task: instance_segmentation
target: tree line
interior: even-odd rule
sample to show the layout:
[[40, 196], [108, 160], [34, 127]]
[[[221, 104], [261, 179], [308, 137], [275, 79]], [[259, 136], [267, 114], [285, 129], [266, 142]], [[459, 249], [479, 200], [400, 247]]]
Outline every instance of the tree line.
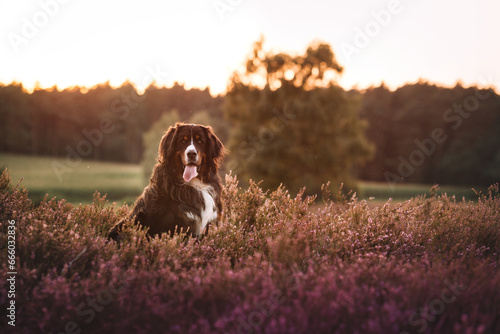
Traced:
[[365, 136], [376, 146], [375, 157], [358, 171], [361, 178], [374, 181], [477, 185], [488, 185], [500, 181], [500, 99], [493, 89], [480, 89], [476, 87], [464, 87], [459, 84], [452, 88], [446, 88], [423, 82], [402, 86], [393, 92], [383, 85], [371, 88], [362, 93], [363, 100], [359, 115], [369, 123]]
[[325, 181], [349, 183], [356, 178], [393, 183], [404, 182], [451, 184], [486, 185], [500, 181], [500, 99], [494, 90], [457, 85], [451, 89], [423, 82], [409, 84], [392, 91], [383, 85], [363, 90], [345, 90], [337, 85], [335, 79], [342, 71], [330, 46], [326, 44], [313, 44], [301, 55], [275, 54], [265, 51], [260, 40], [246, 60], [246, 71], [233, 73], [226, 96], [212, 96], [208, 89], [188, 89], [177, 83], [168, 88], [151, 85], [141, 94], [128, 82], [119, 87], [111, 87], [108, 82], [85, 90], [78, 87], [67, 89], [36, 89], [29, 94], [19, 83], [0, 85], [1, 152], [50, 156], [77, 156], [87, 159], [133, 163], [139, 163], [146, 157], [153, 160], [161, 132], [175, 121], [187, 121], [212, 125], [230, 151], [225, 166], [225, 172], [231, 170], [243, 179], [264, 180], [264, 187], [275, 188], [282, 183], [294, 191], [305, 185], [315, 193]]
[[93, 87], [85, 91], [78, 87], [60, 91], [56, 89], [36, 89], [31, 93], [26, 92], [21, 84], [13, 83], [9, 85], [0, 85], [0, 130], [2, 134], [0, 145], [0, 152], [50, 156], [65, 156], [72, 153], [87, 159], [133, 163], [141, 162], [144, 149], [142, 136], [163, 114], [175, 109], [182, 120], [187, 120], [194, 113], [202, 111], [217, 116], [223, 101], [222, 97], [212, 97], [207, 89], [186, 89], [181, 85], [176, 83], [170, 88], [150, 86], [140, 95], [131, 83], [124, 83], [121, 87], [113, 88], [107, 83]]

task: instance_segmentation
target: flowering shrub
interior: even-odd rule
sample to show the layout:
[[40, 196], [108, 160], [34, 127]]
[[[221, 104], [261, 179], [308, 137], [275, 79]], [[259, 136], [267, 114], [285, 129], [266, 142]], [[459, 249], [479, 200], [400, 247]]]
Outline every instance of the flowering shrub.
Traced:
[[[11, 184], [6, 171], [0, 177], [0, 265], [3, 272], [7, 272], [7, 225], [9, 220], [16, 220], [16, 331], [24, 333], [374, 333], [500, 333], [500, 275], [499, 271], [500, 233], [500, 202], [498, 185], [492, 186], [487, 194], [479, 194], [477, 202], [460, 201], [445, 195], [416, 198], [400, 204], [387, 203], [374, 208], [354, 197], [344, 203], [329, 201], [319, 209], [313, 197], [292, 196], [282, 187], [272, 192], [265, 192], [253, 181], [247, 189], [240, 189], [235, 177], [227, 175], [224, 189], [225, 209], [219, 226], [212, 226], [207, 236], [198, 242], [181, 235], [148, 238], [144, 230], [131, 224], [125, 229], [122, 243], [107, 242], [106, 231], [118, 220], [126, 216], [130, 208], [109, 205], [104, 196], [96, 194], [92, 205], [73, 206], [62, 200], [46, 199], [36, 208], [31, 202], [25, 189]], [[3, 279], [0, 291], [0, 304], [6, 306], [8, 283]], [[14, 329], [2, 321], [2, 331]]]

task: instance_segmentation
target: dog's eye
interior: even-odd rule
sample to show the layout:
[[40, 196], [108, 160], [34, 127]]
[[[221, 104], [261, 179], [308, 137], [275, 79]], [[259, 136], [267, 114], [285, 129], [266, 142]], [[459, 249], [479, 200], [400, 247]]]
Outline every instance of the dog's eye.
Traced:
[[181, 140], [182, 143], [186, 143], [188, 141], [188, 137], [186, 136], [184, 136]]
[[195, 138], [195, 140], [198, 142], [196, 143], [203, 144], [203, 140], [202, 139], [200, 136], [201, 135], [196, 135]]

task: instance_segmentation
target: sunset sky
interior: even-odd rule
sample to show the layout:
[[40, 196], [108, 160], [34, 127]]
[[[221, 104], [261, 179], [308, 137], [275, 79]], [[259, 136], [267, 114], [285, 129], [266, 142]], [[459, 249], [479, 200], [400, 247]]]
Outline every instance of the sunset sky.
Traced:
[[90, 86], [107, 81], [116, 86], [130, 79], [140, 90], [150, 84], [154, 77], [158, 85], [170, 85], [175, 81], [185, 83], [187, 87], [210, 87], [212, 94], [224, 92], [231, 73], [240, 66], [261, 34], [265, 37], [265, 48], [277, 52], [302, 53], [311, 42], [317, 40], [329, 43], [345, 71], [339, 82], [346, 88], [355, 86], [362, 88], [384, 82], [392, 88], [421, 79], [452, 87], [458, 79], [465, 85], [493, 86], [500, 92], [500, 2], [496, 0], [384, 0], [334, 1], [246, 0], [134, 1], [114, 0], [42, 0], [38, 1], [0, 0], [0, 82], [6, 84], [16, 81], [31, 89], [38, 83], [43, 89], [56, 85], [61, 88], [77, 85]]

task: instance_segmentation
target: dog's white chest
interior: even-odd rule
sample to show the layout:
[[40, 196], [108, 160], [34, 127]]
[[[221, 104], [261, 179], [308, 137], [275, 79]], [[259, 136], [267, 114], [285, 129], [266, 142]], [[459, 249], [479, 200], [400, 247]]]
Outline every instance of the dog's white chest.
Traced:
[[214, 199], [214, 193], [212, 187], [202, 183], [197, 180], [193, 180], [193, 185], [200, 193], [203, 199], [204, 204], [204, 208], [202, 208], [200, 217], [196, 217], [196, 231], [193, 232], [197, 236], [201, 236], [208, 223], [216, 219], [217, 217], [217, 210], [216, 205]]
[[217, 217], [217, 212], [214, 199], [207, 189], [202, 189], [200, 191], [204, 200], [205, 206], [201, 213], [201, 222], [200, 233], [201, 233], [209, 222], [216, 219]]

